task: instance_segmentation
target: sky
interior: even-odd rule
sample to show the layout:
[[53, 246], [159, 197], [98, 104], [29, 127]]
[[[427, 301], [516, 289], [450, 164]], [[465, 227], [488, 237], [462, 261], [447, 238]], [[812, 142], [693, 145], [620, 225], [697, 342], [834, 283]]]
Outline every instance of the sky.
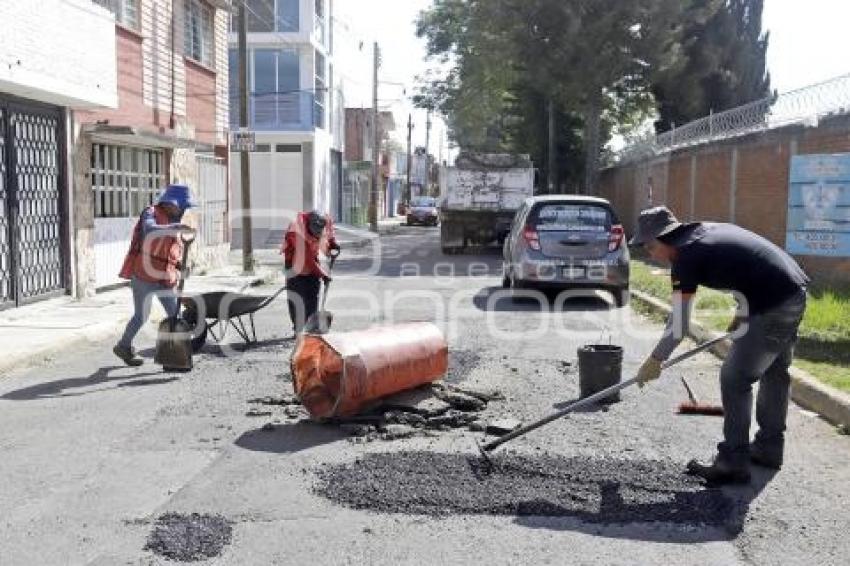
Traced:
[[[431, 5], [431, 0], [336, 0], [337, 17], [348, 23], [352, 30], [337, 38], [337, 57], [348, 56], [347, 64], [340, 64], [338, 68], [353, 69], [345, 72], [350, 94], [345, 102], [349, 106], [371, 107], [371, 43], [377, 38], [382, 48], [381, 81], [401, 83], [405, 86], [382, 84], [379, 91], [382, 107], [392, 106], [396, 117], [397, 130], [393, 137], [403, 143], [406, 139], [406, 122], [408, 111], [414, 114], [414, 146], [425, 145], [425, 112], [412, 108], [403, 93], [412, 94], [416, 76], [427, 70], [424, 42], [415, 37], [414, 21], [418, 13]], [[850, 73], [850, 0], [765, 0], [763, 29], [770, 31], [768, 62], [773, 88], [786, 92], [841, 75]], [[436, 117], [432, 131], [430, 150], [433, 155], [440, 156], [440, 139], [445, 140], [445, 124]]]
[[842, 75], [850, 73], [850, 34], [847, 29], [850, 24], [850, 0], [765, 0], [765, 9], [763, 17], [763, 28], [770, 31], [768, 54], [768, 67], [771, 74], [772, 86], [782, 93]]
[[[413, 146], [424, 146], [426, 138], [426, 111], [413, 108], [408, 97], [414, 93], [417, 75], [424, 74], [427, 68], [425, 44], [415, 36], [415, 19], [420, 11], [429, 8], [432, 0], [336, 0], [335, 7], [338, 18], [350, 24], [351, 31], [338, 34], [335, 40], [336, 58], [342, 57], [343, 46], [348, 46], [349, 58], [338, 64], [354, 70], [345, 73], [347, 84], [346, 105], [350, 107], [371, 107], [372, 63], [372, 42], [379, 41], [382, 61], [380, 75], [379, 106], [383, 109], [392, 109], [395, 115], [396, 131], [392, 137], [401, 143], [406, 145], [408, 113], [413, 113]], [[449, 156], [445, 124], [439, 116], [434, 116], [430, 139], [430, 153], [439, 159], [441, 140], [444, 160]], [[363, 49], [359, 49], [361, 40], [364, 44]]]

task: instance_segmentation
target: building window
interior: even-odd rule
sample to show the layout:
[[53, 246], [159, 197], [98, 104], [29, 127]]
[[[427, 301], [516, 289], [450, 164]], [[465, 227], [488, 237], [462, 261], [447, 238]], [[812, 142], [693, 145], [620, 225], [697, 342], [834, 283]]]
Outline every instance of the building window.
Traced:
[[94, 196], [94, 214], [96, 218], [130, 218], [138, 216], [144, 208], [152, 205], [165, 183], [164, 160], [164, 152], [160, 150], [123, 146], [99, 144], [93, 144], [91, 159], [91, 185]]
[[[248, 32], [258, 33], [285, 32], [298, 32], [300, 28], [300, 0], [245, 0], [245, 6]], [[231, 21], [231, 32], [238, 32], [238, 19], [235, 9]]]
[[315, 88], [314, 99], [314, 126], [320, 128], [325, 128], [325, 104], [327, 89], [325, 57], [317, 50], [315, 53]]
[[107, 9], [114, 14], [116, 22], [126, 27], [136, 30], [140, 30], [139, 4], [140, 0], [93, 0], [94, 3]]
[[213, 67], [213, 10], [207, 5], [199, 0], [184, 0], [184, 51], [185, 55], [207, 66]]
[[301, 144], [276, 144], [276, 153], [301, 153], [302, 149]]
[[271, 145], [269, 144], [256, 144], [255, 147], [254, 152], [257, 153], [270, 153], [271, 151]]
[[324, 0], [315, 0], [314, 32], [319, 43], [324, 45], [326, 37], [325, 33], [326, 29], [326, 24], [324, 4]]
[[277, 20], [277, 31], [286, 32], [298, 32], [300, 28], [300, 0], [277, 0], [276, 10]]

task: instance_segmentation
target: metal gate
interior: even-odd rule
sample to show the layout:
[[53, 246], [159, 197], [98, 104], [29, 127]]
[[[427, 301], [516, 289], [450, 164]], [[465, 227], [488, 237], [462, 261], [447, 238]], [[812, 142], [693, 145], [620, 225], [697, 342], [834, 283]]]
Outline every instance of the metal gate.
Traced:
[[227, 166], [224, 159], [209, 155], [200, 154], [196, 156], [197, 180], [196, 195], [199, 201], [200, 207], [199, 213], [200, 217], [199, 236], [202, 243], [207, 246], [216, 246], [227, 242], [229, 233], [227, 221], [228, 212], [227, 183]]
[[0, 97], [0, 308], [15, 306], [64, 293], [67, 288], [64, 227], [64, 173], [61, 156], [63, 149], [63, 121], [60, 109], [21, 102]]

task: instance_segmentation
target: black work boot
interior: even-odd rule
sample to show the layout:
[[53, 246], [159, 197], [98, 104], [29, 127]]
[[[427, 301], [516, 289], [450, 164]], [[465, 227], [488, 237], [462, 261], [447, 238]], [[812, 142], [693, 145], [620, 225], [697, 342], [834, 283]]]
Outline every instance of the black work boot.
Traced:
[[780, 470], [783, 464], [783, 452], [782, 448], [777, 449], [773, 449], [761, 446], [757, 442], [750, 445], [750, 458], [753, 463], [762, 467], [774, 470]]
[[695, 460], [688, 462], [686, 469], [687, 474], [703, 478], [710, 485], [717, 486], [727, 484], [745, 484], [749, 483], [751, 478], [749, 469], [746, 465], [738, 466], [733, 465], [722, 458], [717, 456], [712, 463], [702, 463]]
[[113, 353], [123, 361], [127, 366], [134, 367], [141, 366], [144, 362], [142, 358], [136, 355], [135, 351], [131, 346], [130, 348], [124, 347], [119, 344], [113, 347]]

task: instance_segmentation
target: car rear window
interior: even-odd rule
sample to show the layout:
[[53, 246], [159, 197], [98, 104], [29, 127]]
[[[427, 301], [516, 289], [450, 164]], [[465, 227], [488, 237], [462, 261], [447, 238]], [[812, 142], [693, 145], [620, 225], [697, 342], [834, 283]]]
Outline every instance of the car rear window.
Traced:
[[431, 197], [418, 197], [413, 199], [412, 206], [421, 207], [432, 207], [436, 206], [436, 199]]
[[610, 230], [611, 222], [611, 213], [606, 207], [590, 204], [544, 204], [533, 215], [531, 224], [539, 231], [595, 231], [602, 232]]

